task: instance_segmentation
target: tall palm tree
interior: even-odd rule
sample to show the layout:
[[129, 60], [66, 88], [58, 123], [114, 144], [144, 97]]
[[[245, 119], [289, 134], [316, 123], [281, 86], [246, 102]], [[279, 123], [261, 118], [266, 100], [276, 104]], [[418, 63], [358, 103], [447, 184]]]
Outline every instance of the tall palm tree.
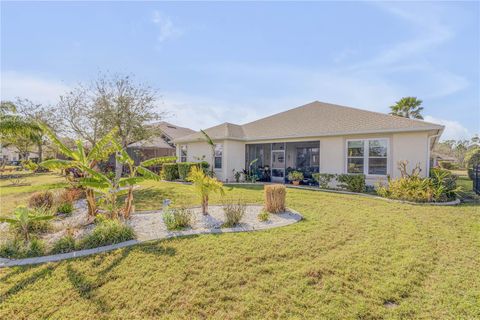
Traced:
[[390, 106], [391, 110], [390, 114], [407, 118], [420, 119], [424, 120], [421, 112], [423, 111], [423, 107], [420, 106], [423, 101], [414, 97], [403, 97], [392, 106]]

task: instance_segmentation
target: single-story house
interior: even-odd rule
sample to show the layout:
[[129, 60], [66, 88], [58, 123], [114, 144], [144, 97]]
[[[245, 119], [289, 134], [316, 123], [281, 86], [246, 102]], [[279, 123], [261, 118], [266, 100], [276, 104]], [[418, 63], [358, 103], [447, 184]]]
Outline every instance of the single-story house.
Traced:
[[261, 180], [284, 183], [289, 171], [295, 170], [302, 171], [307, 178], [314, 172], [338, 174], [365, 174], [367, 184], [373, 185], [379, 180], [385, 180], [387, 176], [400, 177], [398, 162], [404, 160], [409, 162], [409, 170], [420, 165], [422, 177], [429, 173], [431, 151], [443, 132], [444, 126], [432, 123], [327, 103], [316, 101], [302, 106], [241, 125], [225, 123], [204, 130], [215, 143], [215, 152], [213, 157], [212, 149], [201, 132], [196, 132], [174, 140], [177, 146], [177, 156], [180, 161], [194, 162], [203, 158], [212, 165], [218, 178], [224, 181], [234, 181], [234, 171], [253, 168]]
[[175, 156], [176, 152], [173, 140], [196, 132], [188, 128], [182, 127], [163, 121], [156, 123], [152, 124], [157, 134], [148, 139], [142, 140], [131, 144], [127, 147], [127, 151], [133, 159], [137, 162], [143, 161], [151, 158], [169, 156]]

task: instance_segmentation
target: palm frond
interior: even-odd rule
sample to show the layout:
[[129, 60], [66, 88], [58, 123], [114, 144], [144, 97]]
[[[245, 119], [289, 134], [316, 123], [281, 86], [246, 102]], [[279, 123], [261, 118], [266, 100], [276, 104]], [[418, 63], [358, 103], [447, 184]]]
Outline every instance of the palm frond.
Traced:
[[100, 190], [108, 189], [111, 185], [108, 183], [104, 181], [93, 178], [84, 178], [80, 179], [80, 184], [85, 187], [93, 189], [102, 189]]
[[116, 141], [115, 137], [118, 131], [118, 128], [114, 128], [97, 142], [92, 149], [89, 154], [87, 158], [88, 161], [98, 160], [102, 160], [107, 158], [111, 154], [116, 151], [118, 151], [119, 145]]
[[214, 146], [214, 142], [213, 141], [210, 137], [204, 130], [200, 130], [201, 132], [204, 136], [206, 140], [209, 145]]
[[133, 186], [145, 180], [145, 178], [141, 176], [136, 176], [138, 177], [121, 178], [118, 183], [120, 187]]
[[44, 124], [39, 122], [39, 126], [45, 134], [51, 141], [54, 145], [58, 147], [60, 152], [66, 156], [78, 161], [79, 159], [78, 155], [70, 149], [58, 139], [54, 133]]
[[148, 169], [143, 167], [137, 167], [137, 172], [141, 174], [144, 178], [151, 180], [159, 181], [161, 179], [160, 176]]
[[144, 167], [149, 167], [154, 166], [159, 164], [176, 162], [177, 158], [176, 156], [170, 156], [168, 157], [159, 157], [146, 160], [140, 163], [141, 166]]
[[74, 167], [78, 164], [74, 161], [69, 160], [53, 159], [49, 159], [51, 160], [46, 160], [40, 163], [39, 165], [48, 169], [64, 169]]

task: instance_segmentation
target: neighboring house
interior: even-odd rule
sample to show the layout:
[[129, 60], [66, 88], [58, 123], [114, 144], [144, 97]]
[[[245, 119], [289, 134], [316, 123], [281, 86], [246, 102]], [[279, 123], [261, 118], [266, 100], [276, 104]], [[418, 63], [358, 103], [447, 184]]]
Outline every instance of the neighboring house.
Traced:
[[407, 159], [409, 170], [419, 164], [422, 176], [426, 176], [429, 171], [431, 150], [443, 131], [443, 126], [427, 122], [315, 101], [311, 103], [255, 121], [241, 125], [225, 123], [205, 130], [215, 143], [215, 154], [212, 158], [212, 151], [201, 132], [197, 132], [174, 140], [177, 145], [177, 156], [180, 161], [196, 161], [201, 157], [213, 164], [218, 178], [224, 181], [232, 181], [234, 171], [247, 169], [252, 160], [259, 159], [252, 165], [258, 176], [265, 181], [284, 182], [289, 171], [296, 170], [303, 171], [307, 179], [315, 172], [340, 174], [345, 173], [362, 173], [366, 175], [367, 183], [372, 185], [379, 180], [385, 180], [387, 176], [398, 177], [400, 173], [397, 166], [399, 161]]
[[20, 153], [18, 149], [14, 146], [10, 145], [5, 147], [1, 146], [0, 147], [0, 159], [6, 163], [9, 164], [15, 164], [20, 161], [23, 160], [27, 159], [35, 161], [38, 160], [38, 152], [30, 151], [27, 153], [26, 157]]
[[175, 156], [176, 152], [173, 140], [194, 133], [195, 131], [188, 128], [181, 127], [162, 121], [152, 125], [158, 130], [158, 134], [148, 139], [133, 143], [128, 146], [127, 151], [134, 159], [136, 161], [143, 161], [151, 158], [167, 156]]
[[434, 151], [432, 153], [431, 159], [431, 163], [432, 167], [440, 166], [439, 165], [439, 163], [442, 162], [454, 163], [458, 161], [457, 160], [455, 157], [442, 154], [441, 154]]

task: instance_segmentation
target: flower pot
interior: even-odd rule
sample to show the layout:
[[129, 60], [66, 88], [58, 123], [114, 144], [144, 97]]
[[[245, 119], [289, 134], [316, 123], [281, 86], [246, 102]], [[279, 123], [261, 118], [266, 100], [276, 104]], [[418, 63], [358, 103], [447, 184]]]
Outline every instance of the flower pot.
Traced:
[[300, 181], [292, 181], [293, 185], [298, 186], [300, 183]]

